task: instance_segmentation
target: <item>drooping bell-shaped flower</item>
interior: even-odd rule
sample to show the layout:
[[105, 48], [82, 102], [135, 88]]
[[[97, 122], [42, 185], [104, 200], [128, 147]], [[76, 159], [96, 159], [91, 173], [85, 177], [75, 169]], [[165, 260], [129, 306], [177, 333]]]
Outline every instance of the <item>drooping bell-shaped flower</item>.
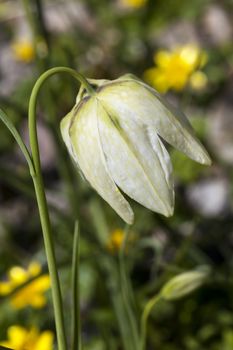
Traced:
[[168, 216], [173, 215], [174, 203], [174, 197], [172, 167], [169, 155], [163, 143], [162, 138], [170, 144], [197, 162], [210, 165], [211, 161], [207, 152], [195, 136], [193, 130], [186, 117], [169, 104], [153, 89], [132, 75], [127, 75], [112, 81], [103, 80], [95, 82], [98, 87], [94, 95], [90, 96], [81, 91], [77, 99], [75, 107], [71, 111], [61, 122], [61, 130], [64, 141], [73, 159], [89, 183], [112, 207], [127, 223], [132, 223], [134, 215], [129, 203], [124, 197], [121, 191], [139, 203], [153, 211]]

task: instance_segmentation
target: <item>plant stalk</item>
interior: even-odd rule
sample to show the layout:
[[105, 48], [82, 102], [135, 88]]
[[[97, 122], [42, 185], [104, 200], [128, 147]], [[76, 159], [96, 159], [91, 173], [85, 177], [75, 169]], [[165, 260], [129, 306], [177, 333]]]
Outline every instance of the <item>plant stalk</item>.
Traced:
[[47, 201], [46, 198], [42, 175], [40, 158], [36, 122], [36, 108], [38, 96], [41, 87], [46, 80], [46, 79], [55, 74], [60, 73], [68, 73], [81, 82], [85, 87], [88, 93], [92, 95], [94, 94], [94, 90], [83, 76], [74, 70], [66, 67], [56, 67], [48, 70], [40, 76], [34, 86], [30, 97], [29, 108], [29, 135], [33, 164], [34, 164], [35, 172], [32, 176], [35, 189], [41, 223], [47, 259], [49, 272], [51, 280], [51, 286], [53, 303], [58, 345], [58, 350], [67, 350], [67, 347], [65, 331], [64, 316], [62, 301], [62, 297], [56, 261], [54, 245], [50, 220]]

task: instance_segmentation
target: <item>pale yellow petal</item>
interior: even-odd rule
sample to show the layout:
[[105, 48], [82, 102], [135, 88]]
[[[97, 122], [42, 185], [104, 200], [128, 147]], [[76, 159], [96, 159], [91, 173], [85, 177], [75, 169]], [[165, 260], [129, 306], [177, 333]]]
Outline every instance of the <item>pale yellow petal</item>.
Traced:
[[156, 134], [152, 132], [146, 127], [142, 127], [132, 120], [129, 115], [119, 114], [115, 116], [111, 112], [111, 107], [107, 104], [102, 105], [101, 102], [98, 107], [100, 116], [99, 121], [99, 127], [101, 139], [107, 165], [112, 176], [117, 185], [129, 196], [146, 207], [156, 212], [169, 216], [173, 213], [173, 184], [171, 176], [172, 169], [169, 156], [167, 152]]
[[78, 111], [69, 130], [72, 144], [78, 163], [85, 177], [93, 187], [113, 208], [127, 223], [132, 223], [133, 219], [133, 213], [131, 207], [122, 195], [110, 175], [107, 167], [100, 140], [98, 127], [97, 102], [95, 98], [93, 98], [82, 105], [81, 113]]
[[69, 152], [69, 153], [75, 162], [76, 160], [75, 155], [73, 151], [71, 142], [69, 132], [69, 130], [73, 115], [73, 110], [72, 110], [61, 120], [60, 127], [61, 132], [63, 140], [64, 141], [67, 148]]
[[130, 118], [134, 122], [142, 126], [149, 126], [169, 143], [194, 160], [203, 164], [210, 164], [211, 162], [209, 155], [194, 134], [192, 127], [183, 113], [178, 111], [166, 101], [153, 89], [142, 82], [128, 79], [124, 81], [112, 83], [107, 85], [99, 91], [99, 97], [106, 105], [111, 106], [111, 110], [113, 114]]

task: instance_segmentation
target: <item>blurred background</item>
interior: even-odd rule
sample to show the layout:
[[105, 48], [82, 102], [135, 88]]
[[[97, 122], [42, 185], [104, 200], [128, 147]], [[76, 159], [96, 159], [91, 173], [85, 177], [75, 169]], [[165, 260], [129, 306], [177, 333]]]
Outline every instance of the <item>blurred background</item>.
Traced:
[[[43, 71], [54, 66], [69, 66], [94, 79], [114, 79], [125, 73], [133, 73], [155, 88], [175, 105], [184, 111], [212, 158], [214, 164], [208, 168], [195, 163], [179, 152], [169, 148], [173, 164], [176, 187], [176, 204], [174, 216], [167, 219], [132, 202], [136, 220], [130, 231], [126, 249], [125, 262], [134, 291], [136, 323], [146, 301], [158, 292], [163, 284], [176, 274], [201, 266], [208, 266], [211, 270], [208, 282], [195, 292], [175, 302], [161, 302], [153, 309], [148, 326], [148, 349], [171, 350], [233, 350], [233, 184], [233, 64], [232, 28], [233, 6], [232, 0], [198, 0], [194, 1], [176, 0], [21, 0], [0, 0], [0, 105], [14, 123], [27, 143], [27, 109], [31, 90], [36, 80]], [[58, 75], [45, 84], [41, 92], [38, 113], [38, 127], [43, 171], [52, 221], [63, 294], [68, 311], [70, 304], [70, 268], [74, 221], [79, 215], [81, 228], [81, 304], [84, 350], [124, 349], [122, 324], [127, 324], [122, 306], [119, 283], [119, 251], [122, 244], [124, 224], [113, 211], [80, 177], [69, 158], [62, 142], [59, 129], [60, 120], [73, 107], [79, 86], [73, 79], [65, 75]], [[34, 349], [42, 333], [47, 331], [48, 341], [44, 343], [44, 350], [52, 350], [53, 318], [42, 236], [33, 188], [27, 166], [17, 146], [2, 123], [0, 130], [0, 341], [19, 337], [33, 326], [35, 330], [30, 349]], [[21, 294], [14, 293], [15, 288], [31, 278], [39, 282], [21, 290]], [[67, 311], [66, 325], [69, 332], [70, 315]]]

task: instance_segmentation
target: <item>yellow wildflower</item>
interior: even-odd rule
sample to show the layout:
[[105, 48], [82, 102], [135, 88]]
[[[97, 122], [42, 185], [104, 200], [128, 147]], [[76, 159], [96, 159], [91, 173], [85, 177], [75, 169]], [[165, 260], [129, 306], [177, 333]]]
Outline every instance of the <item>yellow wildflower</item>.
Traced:
[[197, 71], [193, 73], [190, 78], [190, 86], [195, 90], [201, 90], [205, 88], [207, 84], [208, 80], [206, 74], [200, 71]]
[[8, 339], [4, 341], [0, 342], [0, 345], [13, 349], [18, 350], [52, 350], [53, 344], [53, 333], [47, 330], [40, 333], [38, 329], [34, 327], [29, 330], [18, 325], [14, 325], [8, 328], [7, 335]]
[[17, 60], [22, 61], [28, 63], [32, 61], [35, 57], [35, 50], [31, 42], [26, 40], [21, 40], [23, 41], [17, 41], [11, 45], [13, 50], [14, 56]]
[[[189, 44], [182, 47], [177, 47], [174, 51], [170, 52], [165, 50], [161, 50], [157, 52], [154, 56], [155, 67], [153, 67], [145, 71], [144, 75], [146, 80], [152, 85], [160, 92], [164, 93], [171, 89], [178, 91], [182, 90], [192, 78], [193, 74], [197, 73], [197, 70], [201, 67], [206, 63], [207, 58], [206, 54], [201, 51], [197, 46]], [[197, 76], [194, 79], [196, 83], [193, 84], [193, 87], [197, 88], [204, 83], [204, 72], [202, 78]], [[199, 79], [199, 83], [198, 85], [197, 79]]]
[[123, 5], [124, 6], [132, 8], [140, 8], [144, 6], [146, 4], [147, 0], [121, 0], [121, 2]]
[[[36, 262], [32, 262], [27, 269], [17, 266], [11, 268], [8, 273], [8, 280], [0, 282], [0, 296], [5, 296], [12, 293], [10, 299], [12, 306], [18, 309], [22, 308], [29, 305], [36, 308], [42, 308], [46, 303], [46, 298], [44, 294], [50, 287], [50, 279], [48, 274], [46, 274], [39, 276], [41, 272], [41, 265]], [[34, 279], [23, 287], [22, 285], [25, 283], [31, 279]], [[18, 291], [14, 291], [21, 286], [22, 286]]]
[[115, 229], [111, 234], [109, 238], [109, 240], [107, 244], [107, 247], [110, 252], [115, 253], [113, 252], [118, 252], [120, 249], [124, 240], [124, 231], [121, 229]]

